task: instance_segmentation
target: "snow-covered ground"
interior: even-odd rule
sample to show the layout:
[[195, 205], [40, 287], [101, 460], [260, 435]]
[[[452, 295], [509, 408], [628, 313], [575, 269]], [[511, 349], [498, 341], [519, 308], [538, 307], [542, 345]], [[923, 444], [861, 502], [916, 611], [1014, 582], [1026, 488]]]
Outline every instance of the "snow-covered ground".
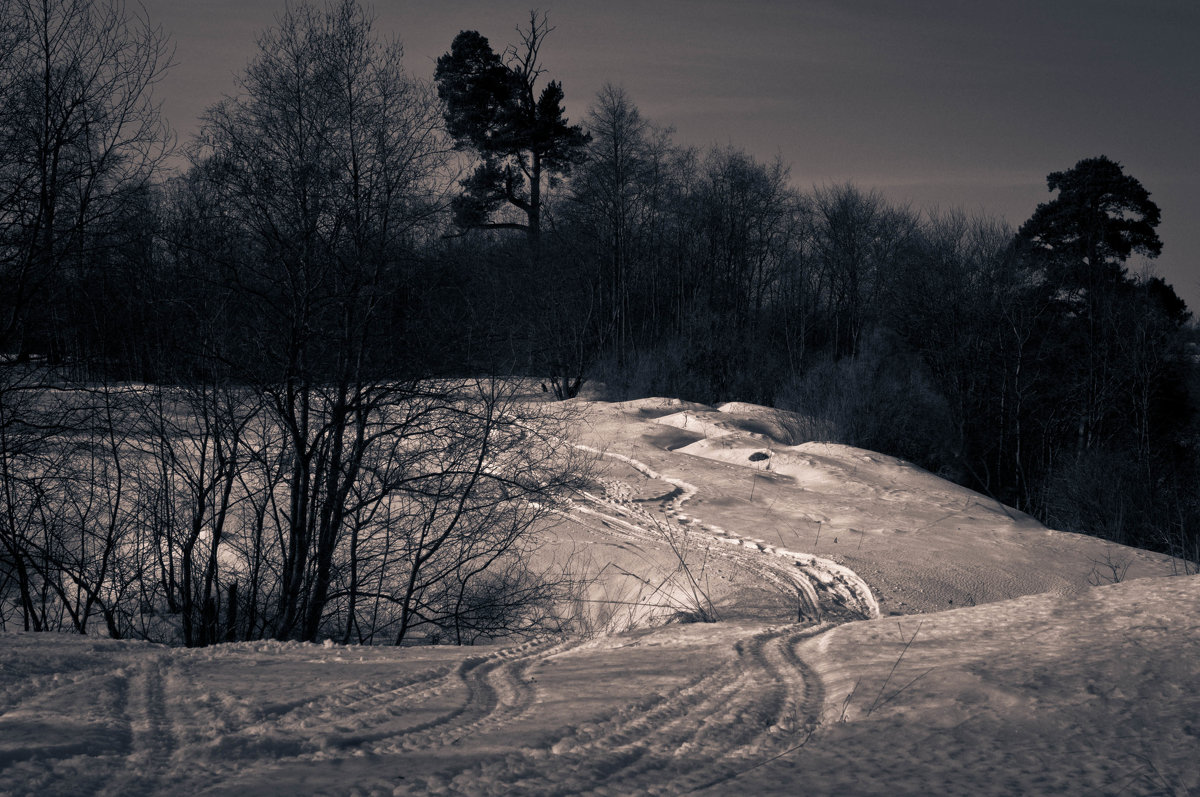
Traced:
[[[263, 642], [190, 650], [67, 635], [0, 635], [0, 794], [638, 794], [642, 793], [847, 794], [1184, 794], [1200, 790], [1200, 582], [1169, 559], [1043, 528], [1031, 519], [895, 459], [843, 446], [809, 443], [791, 447], [788, 417], [746, 404], [717, 409], [653, 398], [621, 404], [589, 403], [576, 443], [598, 452], [596, 483], [556, 525], [546, 555], [569, 553], [596, 581], [578, 604], [593, 635], [492, 647], [367, 648]], [[719, 623], [667, 622], [708, 607]]]

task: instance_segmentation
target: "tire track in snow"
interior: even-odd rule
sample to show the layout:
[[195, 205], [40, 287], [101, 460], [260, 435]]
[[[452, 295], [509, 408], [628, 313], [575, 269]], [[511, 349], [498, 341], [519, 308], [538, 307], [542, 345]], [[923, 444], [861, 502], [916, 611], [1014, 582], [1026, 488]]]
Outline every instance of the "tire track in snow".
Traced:
[[736, 691], [736, 667], [729, 663], [708, 670], [664, 695], [651, 695], [604, 715], [593, 717], [577, 726], [570, 726], [560, 731], [558, 740], [538, 748], [528, 748], [496, 758], [484, 759], [457, 777], [453, 787], [456, 793], [499, 793], [506, 785], [523, 794], [552, 795], [577, 793], [624, 794], [642, 792], [636, 786], [637, 777], [652, 769], [662, 777], [662, 767], [669, 764], [671, 754], [659, 750], [650, 740], [659, 736], [659, 729], [680, 727], [725, 701]]
[[834, 624], [825, 623], [790, 634], [774, 636], [758, 649], [758, 657], [769, 677], [773, 675], [788, 685], [785, 696], [776, 704], [769, 703], [770, 698], [764, 695], [758, 697], [756, 707], [764, 724], [768, 722], [765, 731], [756, 732], [740, 746], [725, 749], [719, 758], [709, 751], [712, 766], [694, 768], [684, 774], [672, 789], [687, 792], [709, 788], [733, 780], [739, 775], [777, 756], [803, 746], [819, 725], [824, 707], [825, 690], [819, 676], [794, 652], [799, 643], [831, 628]]
[[176, 748], [176, 738], [168, 713], [164, 674], [165, 657], [145, 655], [126, 665], [131, 671], [119, 677], [117, 697], [127, 736], [126, 764], [122, 769], [122, 776], [107, 784], [100, 794], [117, 796], [134, 792], [153, 792], [168, 769], [172, 755]]
[[[605, 778], [602, 785], [606, 791], [628, 792], [660, 779], [669, 772], [673, 781], [698, 765], [703, 769], [722, 761], [731, 750], [741, 749], [766, 730], [766, 725], [758, 712], [785, 701], [788, 684], [766, 672], [763, 649], [772, 634], [760, 634], [736, 644], [738, 657], [726, 674], [726, 680], [715, 692], [704, 695], [702, 700], [663, 724], [649, 727], [643, 737], [613, 752], [619, 762], [622, 753], [633, 762], [629, 766], [615, 769]], [[633, 750], [640, 752], [635, 757], [628, 754]]]
[[[868, 619], [880, 616], [878, 603], [866, 582], [849, 568], [827, 559], [778, 547], [756, 538], [746, 538], [719, 527], [698, 521], [682, 512], [682, 506], [699, 492], [695, 486], [682, 480], [665, 476], [644, 463], [626, 455], [603, 451], [581, 444], [575, 444], [580, 450], [626, 463], [648, 479], [666, 482], [676, 488], [662, 509], [665, 521], [683, 532], [701, 535], [729, 546], [720, 553], [727, 559], [732, 559], [765, 577], [773, 583], [795, 593], [810, 614], [821, 615], [820, 592], [827, 596], [826, 604], [836, 612], [848, 612]], [[656, 527], [658, 522], [609, 481], [604, 498], [585, 491], [580, 494], [599, 510], [578, 505], [575, 509], [615, 522], [615, 528], [644, 540], [662, 542], [662, 533]]]
[[700, 673], [667, 693], [638, 700], [602, 716], [560, 731], [557, 739], [542, 746], [485, 759], [457, 777], [452, 788], [462, 793], [510, 788], [523, 794], [634, 794], [678, 793], [727, 781], [766, 760], [802, 743], [818, 724], [823, 704], [823, 690], [818, 679], [794, 653], [800, 641], [830, 628], [832, 623], [815, 626], [771, 628], [736, 641], [733, 658]]
[[718, 691], [669, 721], [652, 728], [637, 744], [644, 750], [633, 763], [605, 777], [602, 790], [611, 793], [628, 793], [663, 785], [664, 775], [670, 775], [666, 791], [682, 791], [726, 779], [793, 744], [818, 723], [822, 706], [819, 680], [795, 657], [794, 646], [801, 640], [828, 629], [828, 624], [800, 629], [768, 629], [736, 644], [737, 658], [723, 673], [729, 680]]
[[[340, 755], [338, 751], [356, 748], [374, 753], [391, 754], [446, 745], [475, 732], [501, 726], [518, 718], [535, 704], [536, 692], [524, 673], [532, 662], [572, 644], [538, 639], [481, 656], [466, 657], [456, 665], [428, 669], [388, 681], [363, 680], [275, 716], [227, 729], [224, 744], [246, 749], [265, 746], [280, 758], [307, 759]], [[414, 714], [457, 692], [463, 694], [456, 704], [423, 721], [414, 722]], [[231, 718], [223, 714], [219, 718], [226, 726]]]
[[[705, 715], [730, 700], [738, 688], [739, 668], [732, 662], [709, 670], [666, 694], [623, 707], [602, 720], [589, 722], [565, 735], [552, 745], [551, 752], [564, 760], [591, 761], [595, 756], [625, 759], [640, 757], [650, 737], [667, 738], [681, 728], [678, 734], [680, 744], [688, 733], [685, 725], [697, 716]], [[630, 752], [637, 750], [638, 754], [631, 757]]]
[[[352, 683], [322, 696], [289, 706], [276, 706], [273, 711], [263, 712], [241, 701], [231, 705], [212, 694], [200, 693], [188, 701], [188, 718], [190, 725], [209, 730], [191, 734], [188, 745], [193, 751], [187, 766], [199, 780], [202, 772], [230, 774], [246, 761], [260, 755], [281, 759], [301, 760], [327, 756], [330, 749], [342, 749], [377, 738], [386, 738], [402, 731], [413, 708], [463, 685], [457, 673], [458, 667], [446, 666], [425, 669], [412, 674], [382, 681], [366, 679]], [[180, 686], [181, 693], [189, 688], [190, 684]]]
[[[863, 602], [858, 599], [857, 576], [838, 577], [819, 565], [811, 566], [815, 558], [805, 554], [797, 554], [765, 544], [758, 540], [746, 540], [732, 536], [722, 530], [718, 534], [710, 533], [715, 528], [698, 525], [686, 520], [682, 524], [677, 521], [665, 531], [689, 535], [709, 546], [707, 550], [772, 584], [783, 593], [794, 596], [798, 603], [798, 620], [820, 620], [823, 614], [816, 584], [820, 584], [828, 597], [827, 607], [839, 613], [849, 613], [852, 619], [859, 619], [870, 611], [861, 608]], [[575, 506], [576, 511], [597, 517], [608, 532], [619, 539], [635, 539], [657, 544], [664, 543], [664, 531], [660, 524], [671, 524], [670, 515], [660, 521], [642, 507], [606, 497], [602, 498], [585, 491], [581, 494], [594, 506]]]
[[290, 730], [301, 731], [316, 727], [336, 726], [352, 716], [358, 728], [365, 729], [391, 721], [398, 714], [398, 707], [439, 696], [454, 686], [456, 679], [461, 683], [461, 678], [456, 671], [462, 668], [461, 662], [458, 666], [443, 666], [384, 681], [361, 681], [319, 698], [291, 708], [279, 715], [257, 724], [261, 727], [270, 727], [276, 730]]
[[[717, 556], [775, 586], [781, 592], [797, 599], [797, 621], [821, 621], [822, 615], [820, 599], [811, 579], [802, 570], [792, 569], [784, 559], [763, 555], [761, 547], [754, 543], [748, 543], [742, 548], [742, 541], [727, 537], [718, 537], [678, 526], [666, 528], [668, 533], [689, 535], [705, 547], [704, 554], [715, 552]], [[584, 492], [584, 497], [595, 505], [600, 506], [616, 514], [600, 511], [592, 507], [576, 505], [576, 512], [597, 517], [602, 527], [598, 529], [622, 541], [638, 540], [660, 545], [665, 541], [661, 522], [640, 506], [630, 506]], [[860, 613], [853, 608], [856, 604], [833, 592], [832, 599], [841, 606], [850, 605], [851, 619], [859, 619]], [[818, 571], [819, 576], [828, 580], [828, 576]], [[666, 606], [667, 610], [681, 607]]]
[[496, 729], [513, 722], [530, 712], [536, 704], [537, 689], [527, 675], [527, 668], [536, 661], [569, 648], [578, 643], [540, 640], [501, 650], [488, 656], [467, 659], [453, 672], [467, 691], [462, 704], [424, 723], [396, 731], [382, 733], [366, 740], [361, 733], [346, 737], [344, 743], [353, 745], [369, 741], [372, 752], [386, 754], [434, 748], [458, 743], [466, 737]]
[[168, 713], [164, 669], [167, 663], [162, 659], [154, 659], [143, 668], [137, 688], [142, 694], [142, 716], [135, 731], [135, 744], [149, 759], [149, 765], [160, 771], [164, 770], [176, 746], [176, 739]]

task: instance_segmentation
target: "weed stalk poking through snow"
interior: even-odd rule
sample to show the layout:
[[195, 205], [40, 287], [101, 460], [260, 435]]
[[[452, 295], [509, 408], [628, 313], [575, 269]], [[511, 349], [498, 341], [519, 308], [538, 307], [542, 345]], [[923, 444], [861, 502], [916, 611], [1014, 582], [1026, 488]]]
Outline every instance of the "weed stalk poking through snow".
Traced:
[[[876, 708], [881, 708], [930, 672], [934, 668], [929, 668], [915, 677], [903, 686], [885, 698], [883, 696], [887, 687], [908, 650], [919, 634], [924, 621], [921, 621], [911, 637], [906, 642], [900, 654], [893, 664], [876, 697], [865, 713], [868, 718]], [[903, 640], [902, 627], [899, 622], [897, 624]]]

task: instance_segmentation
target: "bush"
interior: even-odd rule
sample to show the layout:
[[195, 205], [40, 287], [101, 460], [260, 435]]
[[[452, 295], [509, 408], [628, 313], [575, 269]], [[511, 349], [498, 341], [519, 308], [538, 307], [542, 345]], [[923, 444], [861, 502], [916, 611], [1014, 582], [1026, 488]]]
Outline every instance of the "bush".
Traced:
[[785, 386], [776, 405], [808, 418], [809, 439], [819, 439], [856, 446], [903, 458], [945, 476], [955, 476], [953, 426], [948, 405], [916, 356], [900, 349], [883, 337], [875, 336], [864, 345], [856, 356], [822, 360]]

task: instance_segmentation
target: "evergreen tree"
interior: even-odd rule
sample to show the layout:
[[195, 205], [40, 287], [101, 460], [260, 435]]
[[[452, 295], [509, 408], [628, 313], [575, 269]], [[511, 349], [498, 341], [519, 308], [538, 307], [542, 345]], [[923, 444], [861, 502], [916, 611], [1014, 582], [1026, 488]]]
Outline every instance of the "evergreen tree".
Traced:
[[[505, 59], [493, 51], [487, 39], [476, 31], [464, 30], [453, 40], [450, 51], [438, 59], [435, 78], [444, 109], [447, 127], [460, 149], [472, 149], [481, 160], [474, 172], [462, 183], [463, 192], [454, 202], [456, 220], [463, 228], [510, 229], [523, 230], [536, 253], [542, 225], [544, 179], [566, 173], [581, 160], [589, 137], [580, 126], [569, 125], [562, 106], [564, 95], [560, 82], [551, 80], [538, 92], [536, 83], [545, 70], [540, 66], [540, 49], [550, 30], [546, 16], [531, 13], [528, 30], [521, 31], [521, 46], [507, 49]], [[523, 223], [497, 219], [496, 214], [505, 206], [518, 209], [524, 216]]]
[[1155, 231], [1161, 219], [1160, 211], [1138, 179], [1124, 173], [1120, 164], [1104, 156], [1080, 160], [1072, 169], [1047, 175], [1049, 191], [1058, 191], [1058, 196], [1050, 202], [1039, 204], [1033, 215], [1020, 229], [1018, 234], [1040, 257], [1042, 263], [1049, 266], [1048, 278], [1059, 286], [1071, 290], [1095, 290], [1118, 283], [1124, 276], [1124, 263], [1134, 252], [1153, 258], [1161, 254], [1162, 244]]

